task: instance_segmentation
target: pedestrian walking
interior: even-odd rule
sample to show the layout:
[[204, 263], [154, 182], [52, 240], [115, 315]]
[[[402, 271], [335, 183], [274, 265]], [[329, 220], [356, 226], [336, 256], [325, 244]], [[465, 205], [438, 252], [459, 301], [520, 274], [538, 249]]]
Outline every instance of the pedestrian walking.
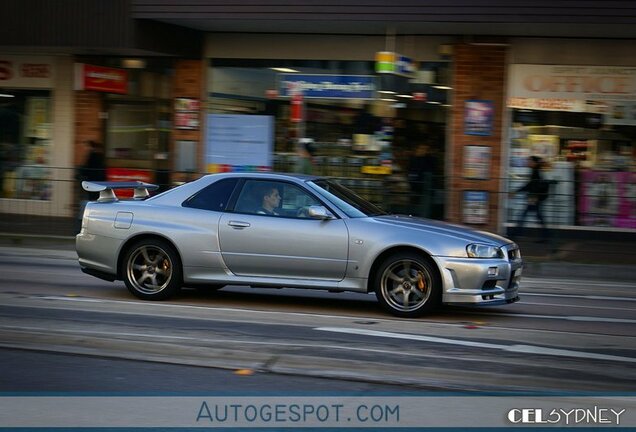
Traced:
[[308, 174], [313, 174], [313, 158], [315, 151], [314, 139], [308, 138], [302, 138], [298, 141], [297, 148], [297, 156], [295, 170], [297, 173]]
[[534, 213], [541, 226], [541, 238], [538, 240], [544, 242], [548, 240], [548, 231], [543, 212], [543, 204], [548, 198], [551, 181], [544, 179], [543, 174], [544, 162], [542, 158], [538, 156], [529, 156], [528, 164], [532, 171], [531, 172], [530, 180], [522, 187], [513, 193], [526, 193], [526, 205], [524, 210], [518, 219], [513, 234], [518, 237], [522, 234], [525, 221], [530, 213]]

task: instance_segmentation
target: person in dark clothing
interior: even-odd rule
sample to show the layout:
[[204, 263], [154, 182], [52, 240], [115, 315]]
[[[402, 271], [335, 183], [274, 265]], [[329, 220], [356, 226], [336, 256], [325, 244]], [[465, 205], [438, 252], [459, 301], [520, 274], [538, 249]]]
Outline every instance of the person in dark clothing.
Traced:
[[[82, 181], [106, 181], [106, 170], [104, 154], [100, 144], [95, 141], [87, 141], [88, 151], [85, 161], [78, 169], [77, 176], [77, 180]], [[93, 200], [97, 199], [98, 195], [97, 193], [88, 193], [88, 200]]]
[[104, 154], [99, 143], [92, 141], [88, 141], [87, 144], [89, 148], [87, 156], [84, 163], [79, 169], [79, 174], [82, 180], [91, 181], [103, 181], [106, 179]]
[[422, 143], [416, 148], [414, 156], [409, 160], [408, 169], [408, 179], [411, 191], [417, 204], [415, 214], [422, 217], [429, 218], [431, 213], [433, 190], [433, 173], [435, 166], [435, 159], [430, 153], [430, 148], [428, 144]]
[[520, 235], [523, 229], [523, 226], [529, 213], [534, 212], [541, 225], [542, 239], [544, 242], [548, 237], [548, 231], [543, 212], [543, 204], [549, 195], [550, 182], [542, 177], [542, 171], [544, 163], [542, 159], [538, 156], [531, 156], [528, 163], [530, 168], [532, 169], [530, 179], [526, 184], [514, 193], [526, 192], [527, 201], [526, 207], [517, 222], [514, 232], [515, 235]]

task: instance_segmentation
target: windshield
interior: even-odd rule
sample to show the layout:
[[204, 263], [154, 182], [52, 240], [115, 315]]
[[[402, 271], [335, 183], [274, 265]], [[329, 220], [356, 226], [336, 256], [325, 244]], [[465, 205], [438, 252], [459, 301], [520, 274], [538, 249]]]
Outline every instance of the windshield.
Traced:
[[364, 199], [352, 191], [333, 180], [323, 179], [320, 179], [308, 182], [309, 186], [332, 203], [348, 216], [354, 218], [358, 218], [382, 215], [387, 215], [385, 211]]

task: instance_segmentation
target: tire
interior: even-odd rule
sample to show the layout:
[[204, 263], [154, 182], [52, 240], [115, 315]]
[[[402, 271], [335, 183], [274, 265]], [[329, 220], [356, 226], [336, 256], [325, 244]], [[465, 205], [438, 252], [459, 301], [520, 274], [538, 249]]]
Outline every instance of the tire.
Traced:
[[401, 252], [390, 256], [382, 262], [374, 277], [374, 288], [376, 296], [381, 306], [390, 313], [399, 317], [416, 317], [432, 311], [441, 304], [441, 281], [436, 268], [421, 255], [410, 252]]
[[143, 239], [133, 244], [126, 252], [122, 265], [122, 273], [124, 281], [129, 291], [138, 298], [146, 300], [165, 300], [177, 294], [181, 287], [182, 281], [182, 269], [180, 260], [173, 246], [163, 239]]

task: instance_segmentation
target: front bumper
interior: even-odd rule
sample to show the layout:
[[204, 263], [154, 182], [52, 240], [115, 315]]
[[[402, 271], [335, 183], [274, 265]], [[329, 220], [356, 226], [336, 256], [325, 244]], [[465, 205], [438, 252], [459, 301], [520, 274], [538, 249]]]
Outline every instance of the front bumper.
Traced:
[[480, 259], [466, 258], [436, 257], [442, 276], [443, 290], [442, 303], [452, 305], [495, 305], [511, 303], [519, 300], [519, 289], [523, 263], [519, 253], [510, 248], [510, 251], [506, 250], [506, 258], [500, 259]]

